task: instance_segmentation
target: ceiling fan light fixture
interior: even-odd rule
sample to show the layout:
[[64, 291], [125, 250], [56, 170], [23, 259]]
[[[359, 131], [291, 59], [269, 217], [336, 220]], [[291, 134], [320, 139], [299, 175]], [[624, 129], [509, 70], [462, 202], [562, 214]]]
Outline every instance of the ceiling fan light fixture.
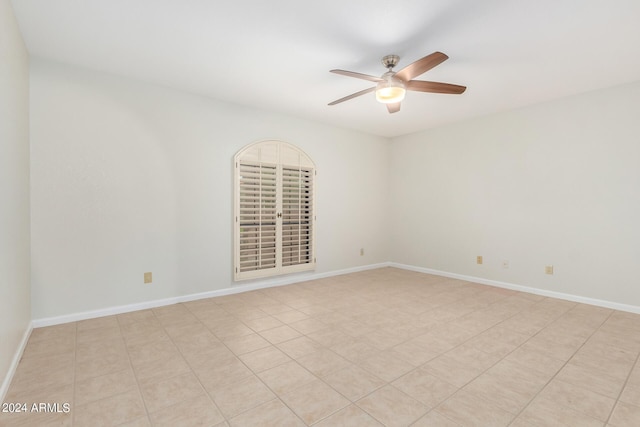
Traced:
[[386, 73], [382, 76], [384, 80], [378, 83], [376, 87], [376, 98], [378, 102], [386, 104], [399, 102], [404, 99], [406, 92], [405, 85], [403, 81], [393, 76], [393, 73]]
[[398, 55], [388, 55], [382, 58], [382, 63], [388, 70], [380, 77], [351, 71], [335, 69], [329, 71], [333, 73], [377, 83], [375, 85], [336, 100], [327, 105], [331, 106], [375, 91], [377, 102], [385, 104], [389, 113], [396, 113], [400, 111], [400, 106], [405, 96], [407, 90], [411, 91], [447, 94], [461, 94], [466, 91], [466, 86], [431, 81], [415, 80], [414, 78], [430, 70], [449, 58], [443, 52], [435, 52], [408, 65], [399, 71], [394, 73], [393, 69], [398, 63], [399, 59]]

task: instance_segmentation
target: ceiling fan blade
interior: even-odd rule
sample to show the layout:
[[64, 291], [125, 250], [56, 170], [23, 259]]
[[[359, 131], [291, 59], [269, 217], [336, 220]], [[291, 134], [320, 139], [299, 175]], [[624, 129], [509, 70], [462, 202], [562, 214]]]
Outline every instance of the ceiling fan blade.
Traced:
[[382, 78], [365, 74], [349, 71], [337, 69], [332, 69], [334, 70], [330, 70], [330, 72], [350, 77], [353, 77], [366, 80], [375, 82], [379, 82], [383, 80]]
[[405, 67], [396, 73], [395, 76], [407, 82], [433, 68], [449, 58], [446, 54], [439, 52], [435, 52], [422, 58]]
[[339, 99], [328, 104], [330, 106], [346, 101], [365, 94], [368, 93], [375, 91], [376, 87], [371, 87], [352, 94], [345, 97]]
[[459, 94], [463, 93], [467, 87], [458, 85], [445, 83], [427, 81], [411, 80], [406, 83], [407, 90], [417, 91], [422, 92], [439, 93], [448, 94]]
[[394, 113], [400, 111], [401, 103], [399, 102], [395, 103], [390, 103], [386, 104], [388, 109], [389, 113]]

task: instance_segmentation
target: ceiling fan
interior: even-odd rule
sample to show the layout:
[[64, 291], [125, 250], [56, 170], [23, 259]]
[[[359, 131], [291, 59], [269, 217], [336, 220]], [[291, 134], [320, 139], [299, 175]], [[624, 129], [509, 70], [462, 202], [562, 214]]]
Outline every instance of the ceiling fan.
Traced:
[[398, 55], [388, 55], [382, 58], [383, 65], [387, 68], [387, 72], [378, 77], [360, 73], [337, 69], [330, 70], [330, 72], [375, 82], [376, 86], [359, 91], [327, 104], [331, 106], [374, 91], [379, 102], [386, 104], [390, 114], [400, 111], [400, 103], [404, 98], [407, 90], [423, 92], [450, 94], [461, 94], [466, 90], [466, 86], [437, 82], [414, 80], [412, 79], [428, 71], [448, 59], [446, 54], [439, 52], [435, 52], [416, 61], [397, 72], [392, 71], [400, 59]]

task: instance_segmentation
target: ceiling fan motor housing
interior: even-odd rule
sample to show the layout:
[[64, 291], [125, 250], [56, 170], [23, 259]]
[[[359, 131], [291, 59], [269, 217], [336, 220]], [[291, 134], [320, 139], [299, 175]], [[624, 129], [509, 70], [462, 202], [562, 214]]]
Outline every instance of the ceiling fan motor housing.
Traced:
[[384, 66], [390, 70], [396, 66], [400, 59], [398, 55], [387, 55], [382, 58], [382, 62]]

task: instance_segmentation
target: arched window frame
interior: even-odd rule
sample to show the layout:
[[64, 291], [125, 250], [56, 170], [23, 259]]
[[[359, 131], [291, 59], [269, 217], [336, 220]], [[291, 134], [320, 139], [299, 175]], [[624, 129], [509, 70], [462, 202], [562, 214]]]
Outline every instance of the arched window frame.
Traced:
[[315, 238], [316, 224], [315, 205], [315, 187], [316, 167], [310, 157], [296, 146], [283, 141], [267, 140], [250, 144], [239, 151], [234, 158], [234, 281], [274, 276], [316, 269]]

